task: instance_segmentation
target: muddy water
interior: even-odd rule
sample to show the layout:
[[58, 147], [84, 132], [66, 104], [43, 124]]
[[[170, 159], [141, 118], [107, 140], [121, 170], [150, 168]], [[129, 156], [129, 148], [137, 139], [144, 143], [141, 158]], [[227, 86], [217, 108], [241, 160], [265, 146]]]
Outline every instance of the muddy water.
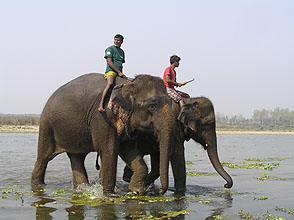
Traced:
[[[216, 174], [208, 159], [207, 154], [199, 145], [192, 141], [185, 144], [186, 148], [187, 171], [191, 174], [187, 176], [187, 191], [184, 197], [175, 196], [173, 192], [173, 178], [170, 172], [170, 188], [165, 196], [161, 197], [157, 194], [160, 185], [159, 181], [155, 181], [155, 187], [148, 190], [146, 197], [137, 197], [127, 194], [127, 184], [122, 181], [123, 162], [119, 160], [117, 179], [117, 191], [120, 197], [111, 200], [103, 198], [97, 172], [95, 168], [95, 153], [89, 154], [86, 160], [86, 167], [91, 185], [82, 187], [78, 190], [72, 190], [70, 164], [66, 154], [58, 155], [48, 166], [46, 176], [47, 185], [43, 190], [31, 191], [30, 182], [30, 177], [36, 157], [37, 134], [0, 134], [0, 219], [135, 219], [193, 219], [240, 219], [242, 215], [250, 214], [255, 218], [265, 219], [270, 215], [286, 219], [294, 219], [294, 136], [290, 135], [218, 135], [218, 149], [220, 159], [228, 164], [225, 168], [234, 180], [234, 187], [228, 190], [223, 188], [224, 180]], [[146, 163], [150, 159], [146, 157]]]

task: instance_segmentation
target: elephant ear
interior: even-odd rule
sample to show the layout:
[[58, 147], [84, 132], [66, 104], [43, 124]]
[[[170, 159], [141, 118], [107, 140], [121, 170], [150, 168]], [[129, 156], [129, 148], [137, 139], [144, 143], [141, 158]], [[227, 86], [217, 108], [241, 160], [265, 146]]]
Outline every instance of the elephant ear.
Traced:
[[112, 112], [114, 116], [113, 118], [114, 120], [113, 122], [117, 129], [119, 134], [121, 134], [124, 129], [127, 125], [131, 114], [133, 109], [133, 98], [132, 94], [128, 93], [128, 90], [131, 88], [127, 85], [133, 83], [129, 83], [127, 84], [123, 84], [115, 86], [111, 94], [111, 96], [107, 106]]
[[[192, 103], [186, 104], [181, 108], [181, 110], [178, 116], [178, 119], [184, 126], [190, 128], [195, 134], [197, 131], [197, 121], [200, 117], [199, 104], [196, 102]], [[186, 130], [188, 129], [183, 129]], [[187, 133], [186, 131], [185, 133]]]

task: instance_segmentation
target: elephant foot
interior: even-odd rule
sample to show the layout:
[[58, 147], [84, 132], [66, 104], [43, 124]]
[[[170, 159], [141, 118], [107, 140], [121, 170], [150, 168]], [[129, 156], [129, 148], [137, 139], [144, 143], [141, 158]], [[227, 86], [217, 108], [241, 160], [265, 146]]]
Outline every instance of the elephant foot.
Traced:
[[114, 198], [118, 198], [119, 196], [119, 195], [113, 192], [105, 191], [103, 191], [103, 195], [107, 197]]
[[43, 187], [47, 185], [45, 184], [44, 181], [39, 180], [35, 179], [31, 179], [31, 186], [34, 187]]
[[142, 185], [144, 184], [138, 184], [130, 183], [129, 188], [130, 191], [135, 194], [139, 195], [143, 195], [147, 188], [144, 186]]
[[176, 191], [173, 193], [173, 197], [180, 198], [184, 196], [185, 196], [185, 192], [183, 191]]
[[44, 182], [36, 181], [31, 181], [31, 185], [32, 191], [39, 191], [43, 189], [46, 185]]
[[168, 189], [163, 189], [161, 188], [159, 192], [161, 195], [165, 194], [167, 190]]

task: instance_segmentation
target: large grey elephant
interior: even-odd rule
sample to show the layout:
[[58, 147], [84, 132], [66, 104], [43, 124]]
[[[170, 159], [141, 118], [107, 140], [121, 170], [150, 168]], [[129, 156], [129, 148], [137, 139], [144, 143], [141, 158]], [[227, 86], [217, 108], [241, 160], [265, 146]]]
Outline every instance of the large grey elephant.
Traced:
[[101, 156], [101, 170], [100, 175], [102, 179], [103, 191], [106, 193], [113, 193], [116, 181], [117, 161], [118, 152], [121, 151], [121, 157], [134, 172], [129, 188], [132, 192], [141, 193], [145, 191], [144, 181], [148, 171], [147, 167], [137, 149], [127, 143], [133, 139], [131, 138], [137, 131], [151, 133], [155, 135], [159, 143], [160, 153], [160, 172], [162, 183], [162, 193], [166, 192], [168, 185], [168, 178], [169, 150], [172, 145], [172, 132], [173, 124], [171, 106], [171, 101], [167, 96], [163, 81], [159, 78], [146, 75], [139, 75], [131, 82], [121, 78], [117, 78], [116, 87], [112, 90], [111, 98], [107, 98], [108, 107], [104, 113], [98, 112], [98, 105], [101, 98], [101, 94], [106, 82], [102, 74], [97, 74], [93, 73], [84, 75], [73, 80], [61, 87], [50, 97], [43, 110], [40, 120], [37, 160], [32, 174], [31, 181], [32, 186], [39, 185], [44, 185], [45, 173], [48, 162], [61, 153], [66, 152], [70, 160], [71, 164], [74, 186], [84, 183], [88, 183], [87, 173], [84, 166], [84, 160], [88, 153], [93, 151], [98, 152]]
[[[192, 138], [195, 141], [201, 144], [207, 152], [210, 160], [215, 169], [227, 182], [223, 187], [231, 188], [233, 184], [233, 181], [229, 174], [224, 170], [220, 162], [217, 151], [217, 143], [214, 108], [212, 102], [208, 99], [204, 97], [200, 97], [196, 98], [191, 98], [185, 99], [185, 104], [181, 110], [179, 105], [173, 102], [172, 106], [175, 124], [173, 131], [174, 133], [174, 145], [173, 150], [171, 153], [171, 162], [175, 183], [175, 188], [177, 192], [181, 192], [185, 191], [186, 185], [186, 172], [184, 150], [184, 141]], [[159, 160], [160, 160], [158, 151], [156, 151], [158, 143], [156, 139], [152, 135], [148, 136], [144, 135], [139, 135], [137, 139], [138, 143], [138, 148], [142, 156], [149, 154], [151, 155], [151, 171], [146, 179], [147, 185], [152, 183], [159, 175]], [[125, 167], [123, 179], [128, 182], [133, 172], [127, 167]], [[155, 146], [152, 148], [149, 146]]]

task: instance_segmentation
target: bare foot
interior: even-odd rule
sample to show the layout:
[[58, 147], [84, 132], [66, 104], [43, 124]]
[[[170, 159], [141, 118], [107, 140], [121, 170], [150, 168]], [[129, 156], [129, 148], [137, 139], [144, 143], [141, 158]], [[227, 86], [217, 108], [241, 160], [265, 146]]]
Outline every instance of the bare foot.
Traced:
[[104, 108], [100, 106], [98, 109], [99, 112], [105, 112], [105, 109]]

